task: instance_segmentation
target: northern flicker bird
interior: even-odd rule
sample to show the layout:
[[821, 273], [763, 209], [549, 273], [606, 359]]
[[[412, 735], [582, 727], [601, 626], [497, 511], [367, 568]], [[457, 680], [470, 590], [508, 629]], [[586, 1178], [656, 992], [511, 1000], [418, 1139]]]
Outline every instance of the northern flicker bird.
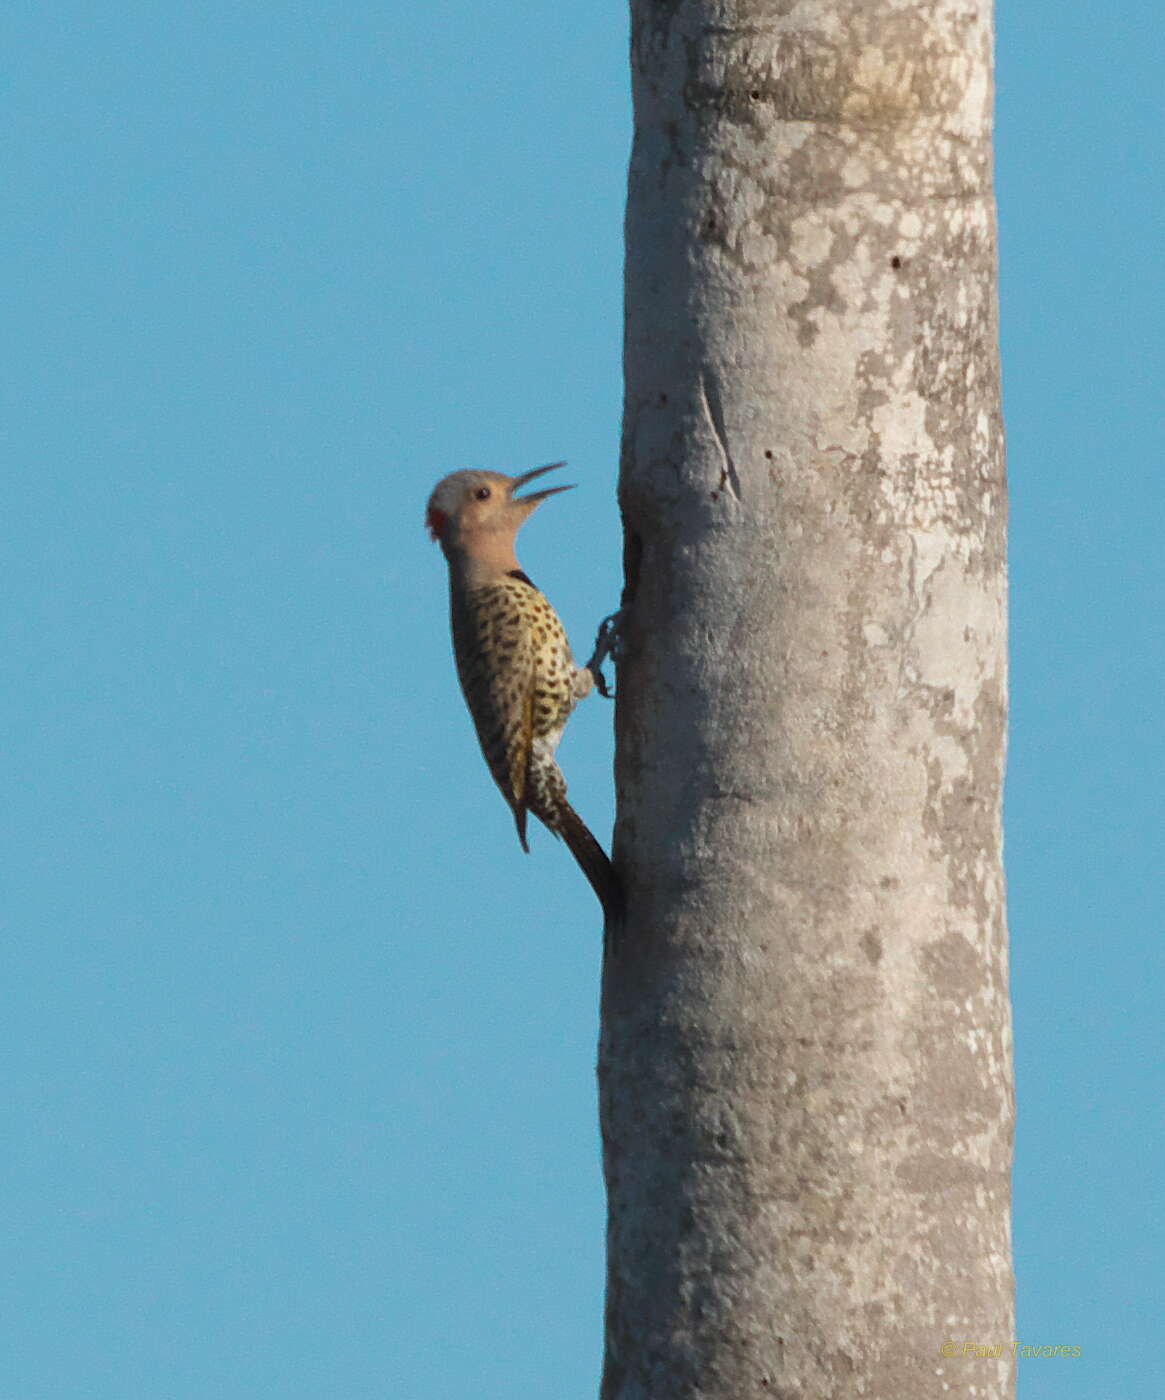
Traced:
[[567, 800], [567, 785], [554, 755], [570, 713], [594, 685], [591, 673], [575, 664], [563, 624], [549, 601], [521, 569], [514, 551], [518, 529], [543, 500], [570, 487], [550, 487], [519, 497], [516, 492], [540, 476], [565, 464], [556, 463], [513, 477], [486, 470], [460, 470], [441, 479], [429, 499], [426, 519], [431, 536], [440, 543], [449, 568], [452, 634], [458, 676], [488, 767], [513, 813], [521, 846], [527, 851], [527, 814], [532, 813], [565, 841], [601, 901], [609, 924], [619, 907], [619, 886], [608, 856]]

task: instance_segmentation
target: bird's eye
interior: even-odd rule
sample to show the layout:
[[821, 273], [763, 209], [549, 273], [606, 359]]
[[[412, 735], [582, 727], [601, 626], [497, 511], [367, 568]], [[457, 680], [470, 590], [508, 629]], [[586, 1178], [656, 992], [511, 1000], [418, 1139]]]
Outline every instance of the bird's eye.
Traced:
[[487, 486], [481, 486], [475, 493], [476, 498], [483, 501], [489, 498], [491, 494], [491, 489]]

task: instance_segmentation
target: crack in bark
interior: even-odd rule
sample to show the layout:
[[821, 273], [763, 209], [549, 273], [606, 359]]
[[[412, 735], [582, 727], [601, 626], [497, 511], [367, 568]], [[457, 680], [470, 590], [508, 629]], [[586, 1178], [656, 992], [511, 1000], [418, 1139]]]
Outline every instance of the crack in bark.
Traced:
[[701, 397], [706, 415], [724, 460], [720, 483], [722, 489], [726, 487], [737, 501], [742, 501], [740, 478], [728, 445], [725, 421], [719, 391], [714, 379], [706, 370], [700, 377]]

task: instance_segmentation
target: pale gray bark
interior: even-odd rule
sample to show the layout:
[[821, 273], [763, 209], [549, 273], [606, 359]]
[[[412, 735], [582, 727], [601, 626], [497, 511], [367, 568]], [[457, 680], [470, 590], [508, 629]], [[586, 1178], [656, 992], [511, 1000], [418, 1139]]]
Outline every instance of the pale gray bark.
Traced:
[[[1007, 1397], [1013, 1388], [1009, 1189], [1013, 1105], [1000, 819], [1005, 713], [1005, 492], [999, 386], [991, 151], [991, 14], [988, 0], [632, 0], [635, 130], [627, 222], [626, 398], [622, 479], [628, 598], [619, 675], [616, 857], [629, 897], [628, 921], [605, 967], [600, 1079], [610, 1215], [605, 1400]], [[942, 1355], [949, 1341], [1003, 1347], [996, 1359]]]

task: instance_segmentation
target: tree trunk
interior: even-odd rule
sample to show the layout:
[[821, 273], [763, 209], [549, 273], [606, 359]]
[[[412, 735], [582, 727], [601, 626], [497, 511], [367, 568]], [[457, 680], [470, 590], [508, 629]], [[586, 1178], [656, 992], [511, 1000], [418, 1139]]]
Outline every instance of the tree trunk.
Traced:
[[991, 148], [991, 15], [988, 0], [632, 0], [635, 125], [627, 220], [626, 391], [621, 496], [626, 528], [626, 601], [618, 705], [616, 862], [629, 894], [628, 921], [605, 963], [599, 1078], [610, 1217], [605, 1400], [1008, 1397], [1013, 1385], [1009, 1194], [1012, 1100], [1000, 811], [1005, 732], [1005, 487], [999, 389]]

